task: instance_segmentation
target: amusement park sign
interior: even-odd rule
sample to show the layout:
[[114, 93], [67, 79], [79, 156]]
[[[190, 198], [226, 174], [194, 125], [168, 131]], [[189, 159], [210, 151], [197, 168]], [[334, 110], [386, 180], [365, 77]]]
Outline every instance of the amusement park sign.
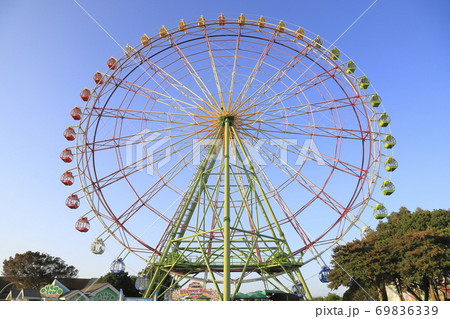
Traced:
[[197, 282], [194, 282], [189, 285], [187, 289], [179, 289], [174, 291], [172, 295], [172, 300], [176, 301], [181, 300], [194, 300], [205, 299], [213, 301], [219, 301], [219, 296], [216, 290], [209, 289], [205, 289], [201, 283]]

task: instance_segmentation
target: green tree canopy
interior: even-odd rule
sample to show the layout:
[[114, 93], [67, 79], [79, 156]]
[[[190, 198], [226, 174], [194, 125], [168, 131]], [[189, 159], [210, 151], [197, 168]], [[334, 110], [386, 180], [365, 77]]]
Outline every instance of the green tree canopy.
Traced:
[[122, 289], [123, 292], [126, 297], [139, 297], [141, 296], [139, 292], [135, 287], [135, 277], [130, 277], [126, 271], [122, 273], [109, 273], [101, 277], [97, 282], [101, 283], [105, 283], [105, 282], [110, 284], [118, 290]]
[[18, 254], [3, 261], [3, 270], [2, 274], [12, 281], [16, 282], [21, 288], [38, 289], [52, 282], [56, 278], [77, 278], [78, 270], [73, 266], [67, 265], [61, 258], [51, 256], [46, 253], [27, 251], [26, 253]]
[[328, 295], [324, 297], [314, 297], [313, 300], [316, 301], [341, 301], [344, 299], [338, 295], [334, 293], [328, 293]]
[[[375, 231], [370, 232], [364, 240], [355, 240], [343, 246], [336, 247], [333, 252], [333, 268], [330, 274], [330, 288], [345, 286], [349, 287], [348, 294], [344, 295], [344, 299], [353, 296], [361, 301], [362, 295], [358, 290], [380, 300], [387, 300], [385, 285], [394, 285], [401, 294], [406, 290], [418, 300], [440, 299], [435, 279], [449, 277], [450, 271], [449, 249], [450, 245], [450, 211], [441, 209], [430, 211], [418, 209], [413, 213], [403, 207], [398, 212], [392, 213], [387, 222], [380, 223]], [[373, 296], [374, 291], [378, 293]]]

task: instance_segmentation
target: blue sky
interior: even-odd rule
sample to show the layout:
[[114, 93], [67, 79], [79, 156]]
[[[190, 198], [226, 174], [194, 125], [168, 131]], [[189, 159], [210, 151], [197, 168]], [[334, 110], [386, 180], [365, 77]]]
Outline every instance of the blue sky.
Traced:
[[[98, 276], [107, 272], [111, 261], [119, 251], [112, 249], [100, 257], [89, 252], [89, 244], [101, 228], [96, 224], [88, 234], [81, 234], [75, 231], [73, 226], [78, 216], [63, 205], [68, 191], [58, 180], [65, 168], [58, 155], [67, 144], [61, 133], [71, 122], [69, 113], [73, 106], [81, 104], [78, 95], [82, 88], [91, 84], [93, 74], [98, 70], [105, 70], [105, 61], [111, 56], [121, 56], [122, 52], [118, 45], [71, 0], [57, 0], [27, 1], [1, 0], [0, 5], [0, 38], [3, 46], [0, 52], [0, 90], [1, 94], [0, 141], [2, 148], [0, 159], [0, 196], [1, 204], [0, 260], [28, 250], [43, 251], [63, 259], [80, 270], [80, 277]], [[388, 204], [388, 211], [396, 211], [401, 205], [413, 210], [418, 207], [425, 209], [450, 208], [450, 170], [449, 166], [450, 148], [448, 122], [450, 111], [448, 94], [450, 43], [449, 2], [444, 0], [426, 1], [379, 0], [335, 44], [353, 59], [369, 78], [383, 99], [384, 107], [392, 119], [391, 130], [398, 143], [394, 152], [400, 166], [392, 177], [397, 189]], [[216, 18], [222, 11], [226, 17], [236, 17], [242, 12], [250, 18], [265, 16], [302, 26], [333, 43], [375, 1], [300, 1], [199, 1], [166, 0], [162, 1], [93, 1], [79, 0], [79, 2], [120, 45], [137, 43], [143, 33], [154, 35], [162, 24], [173, 28], [181, 18], [192, 22], [202, 15], [208, 18]], [[305, 277], [310, 278], [313, 295], [326, 295], [328, 291], [315, 277], [316, 269], [307, 269]], [[132, 275], [141, 269], [127, 269]]]

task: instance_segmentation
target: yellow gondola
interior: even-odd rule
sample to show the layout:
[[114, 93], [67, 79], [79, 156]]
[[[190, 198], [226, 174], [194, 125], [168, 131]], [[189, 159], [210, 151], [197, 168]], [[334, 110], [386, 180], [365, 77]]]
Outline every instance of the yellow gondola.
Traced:
[[181, 19], [178, 24], [178, 30], [184, 32], [186, 31], [186, 24], [184, 20], [182, 19]]
[[150, 45], [150, 39], [145, 33], [141, 38], [140, 40], [142, 45], [145, 47]]

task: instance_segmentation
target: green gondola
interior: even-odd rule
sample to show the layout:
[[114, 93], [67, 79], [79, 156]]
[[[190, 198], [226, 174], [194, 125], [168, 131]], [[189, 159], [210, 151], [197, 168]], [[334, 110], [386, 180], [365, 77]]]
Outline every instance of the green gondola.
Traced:
[[382, 127], [387, 127], [391, 121], [390, 117], [385, 113], [385, 112], [381, 114], [379, 118], [379, 126]]
[[349, 61], [346, 65], [346, 72], [349, 73], [354, 73], [356, 69], [356, 65], [353, 61]]
[[384, 146], [386, 149], [390, 149], [394, 147], [396, 145], [396, 141], [394, 137], [393, 136], [389, 134], [388, 136], [387, 134], [383, 141], [384, 142]]
[[385, 170], [391, 172], [395, 171], [395, 168], [396, 170], [398, 166], [398, 162], [392, 157], [389, 157], [385, 162]]
[[323, 40], [322, 39], [318, 34], [315, 39], [311, 41], [311, 45], [315, 47], [316, 49], [320, 49], [322, 47], [323, 43]]
[[365, 76], [364, 76], [360, 78], [359, 87], [362, 89], [367, 89], [369, 87], [370, 83], [369, 79]]
[[387, 180], [385, 181], [384, 181], [381, 187], [382, 194], [388, 196], [394, 193], [395, 191], [395, 187], [393, 183], [391, 181]]
[[376, 206], [374, 208], [374, 215], [375, 219], [379, 219], [377, 220], [383, 219], [388, 216], [387, 209], [383, 206], [385, 205], [380, 204], [376, 204]]
[[336, 60], [339, 58], [340, 54], [340, 52], [338, 48], [336, 47], [334, 47], [331, 51], [331, 59]]
[[370, 99], [370, 104], [371, 102], [372, 107], [378, 107], [381, 103], [381, 99], [379, 95], [377, 94], [373, 94]]

